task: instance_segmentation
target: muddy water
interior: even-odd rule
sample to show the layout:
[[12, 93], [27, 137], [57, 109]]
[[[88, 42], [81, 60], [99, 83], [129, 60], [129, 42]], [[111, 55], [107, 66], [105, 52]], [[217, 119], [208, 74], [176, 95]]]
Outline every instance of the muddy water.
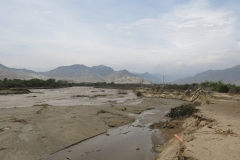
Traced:
[[136, 120], [132, 123], [121, 127], [115, 128], [110, 130], [105, 134], [100, 135], [63, 150], [56, 153], [44, 159], [45, 160], [64, 160], [68, 159], [75, 160], [153, 160], [157, 154], [152, 149], [154, 145], [162, 145], [165, 141], [161, 135], [161, 130], [153, 130], [149, 129], [149, 125], [160, 120], [164, 120], [164, 115], [168, 112], [170, 108], [183, 103], [182, 101], [175, 100], [171, 100], [163, 99], [161, 105], [155, 106], [155, 109], [150, 110], [146, 111], [139, 115], [130, 114], [130, 116], [135, 116]]

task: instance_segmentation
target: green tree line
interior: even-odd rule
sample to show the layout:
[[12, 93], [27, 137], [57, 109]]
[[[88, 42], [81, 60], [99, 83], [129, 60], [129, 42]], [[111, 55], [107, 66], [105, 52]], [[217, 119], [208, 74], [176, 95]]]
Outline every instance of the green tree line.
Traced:
[[1, 90], [5, 89], [16, 88], [54, 88], [69, 87], [72, 85], [68, 83], [69, 82], [58, 80], [57, 82], [56, 80], [51, 78], [51, 79], [44, 80], [35, 78], [33, 79], [28, 80], [14, 79], [9, 79], [5, 78], [2, 80], [0, 80], [0, 88]]
[[240, 92], [240, 86], [236, 86], [235, 84], [225, 84], [221, 81], [216, 82], [206, 81], [204, 83], [203, 81], [200, 85], [204, 87], [211, 87], [214, 91], [222, 93], [228, 93], [239, 94]]

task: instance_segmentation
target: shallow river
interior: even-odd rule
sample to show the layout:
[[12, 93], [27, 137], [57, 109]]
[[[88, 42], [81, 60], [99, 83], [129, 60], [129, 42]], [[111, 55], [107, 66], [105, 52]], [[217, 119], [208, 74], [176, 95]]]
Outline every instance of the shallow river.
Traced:
[[43, 160], [64, 160], [68, 159], [75, 160], [154, 160], [158, 153], [155, 153], [152, 148], [156, 145], [162, 145], [165, 141], [161, 135], [161, 130], [150, 130], [149, 125], [160, 120], [164, 120], [164, 116], [169, 110], [171, 108], [183, 103], [183, 101], [175, 100], [162, 99], [162, 103], [157, 106], [152, 106], [156, 109], [149, 110], [144, 112], [139, 115], [130, 114], [130, 116], [134, 116], [137, 118], [133, 123], [116, 128], [109, 129], [107, 133], [95, 137], [82, 142], [78, 144], [58, 152], [53, 154]]

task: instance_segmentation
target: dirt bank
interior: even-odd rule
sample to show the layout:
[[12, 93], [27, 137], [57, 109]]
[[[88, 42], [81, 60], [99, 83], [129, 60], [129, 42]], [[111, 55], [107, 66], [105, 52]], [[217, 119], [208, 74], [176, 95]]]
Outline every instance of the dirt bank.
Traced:
[[[180, 125], [184, 130], [178, 134], [183, 140], [183, 143], [181, 143], [175, 138], [170, 139], [169, 141], [162, 146], [155, 149], [160, 152], [160, 153], [156, 159], [158, 160], [189, 159], [193, 160], [197, 159], [202, 160], [216, 159], [221, 160], [239, 160], [240, 152], [240, 137], [239, 139], [240, 131], [239, 123], [240, 117], [240, 104], [238, 100], [239, 96], [230, 97], [226, 98], [225, 94], [217, 94], [218, 99], [212, 98], [209, 99], [211, 103], [199, 106], [200, 112], [185, 120], [183, 124], [184, 125]], [[174, 126], [172, 131], [169, 132], [171, 133], [174, 131]]]

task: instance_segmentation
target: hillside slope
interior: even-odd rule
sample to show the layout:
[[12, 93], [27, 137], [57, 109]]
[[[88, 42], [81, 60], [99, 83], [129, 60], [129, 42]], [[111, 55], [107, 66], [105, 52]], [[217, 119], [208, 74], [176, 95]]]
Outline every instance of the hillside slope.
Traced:
[[215, 82], [220, 80], [224, 83], [229, 83], [233, 84], [240, 85], [240, 65], [238, 65], [234, 67], [221, 70], [210, 70], [200, 73], [197, 74], [191, 77], [184, 78], [180, 79], [177, 80], [172, 82], [173, 83], [179, 84], [192, 83], [199, 83], [203, 82], [207, 80], [207, 81], [211, 81]]

